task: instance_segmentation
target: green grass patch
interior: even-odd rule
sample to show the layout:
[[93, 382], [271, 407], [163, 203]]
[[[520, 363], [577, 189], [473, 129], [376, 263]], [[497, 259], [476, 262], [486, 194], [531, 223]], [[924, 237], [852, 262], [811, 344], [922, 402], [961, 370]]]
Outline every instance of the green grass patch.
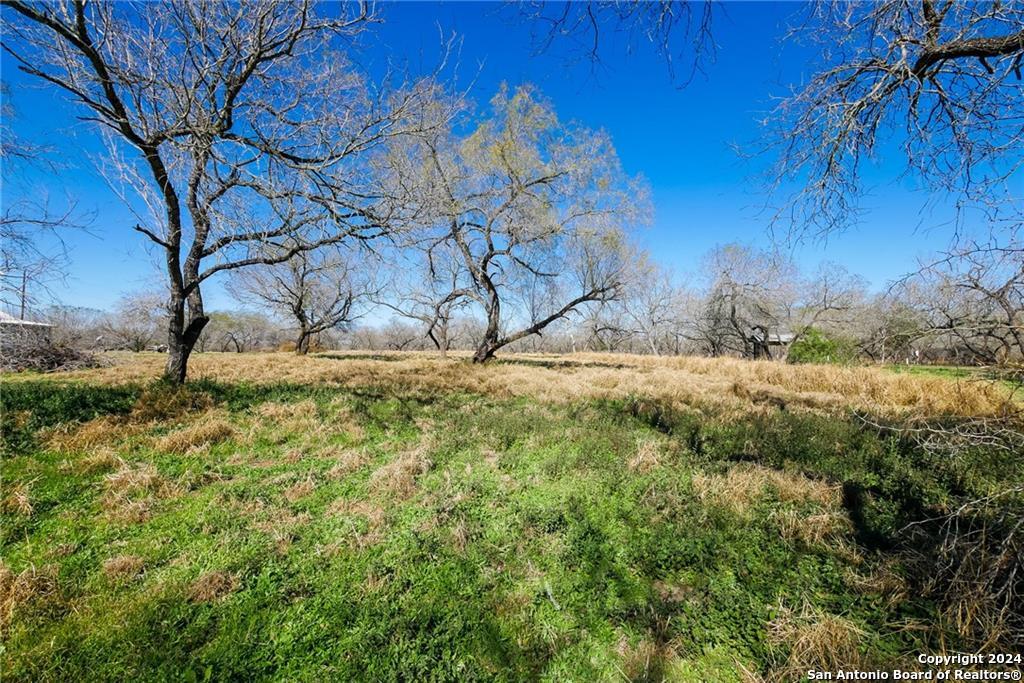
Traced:
[[[0, 657], [0, 679], [7, 680], [740, 680], [743, 669], [769, 674], [789, 662], [791, 644], [776, 637], [778, 621], [794, 610], [834, 616], [856, 632], [856, 650], [863, 661], [884, 666], [909, 653], [957, 644], [958, 634], [937, 627], [937, 606], [913, 589], [913, 571], [892, 548], [902, 525], [990, 488], [1008, 464], [983, 451], [944, 463], [857, 421], [786, 412], [728, 419], [708, 413], [675, 411], [645, 400], [552, 405], [465, 395], [427, 397], [309, 387], [196, 384], [182, 392], [159, 386], [98, 389], [40, 382], [3, 392], [4, 412], [23, 416], [2, 435], [12, 441], [3, 468], [5, 499], [2, 538], [4, 647]], [[52, 451], [35, 438], [40, 429], [117, 415], [131, 426], [100, 447]], [[217, 419], [219, 435], [165, 451], [166, 436], [193, 430]], [[884, 570], [912, 588], [898, 591], [872, 579]]]

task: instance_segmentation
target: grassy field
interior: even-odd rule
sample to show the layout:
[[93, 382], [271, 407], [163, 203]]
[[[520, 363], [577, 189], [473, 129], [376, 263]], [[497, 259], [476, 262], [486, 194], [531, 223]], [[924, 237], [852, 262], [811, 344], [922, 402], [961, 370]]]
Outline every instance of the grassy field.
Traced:
[[[195, 358], [192, 385], [179, 391], [157, 383], [161, 355], [115, 356], [110, 367], [58, 376], [18, 375], [3, 379], [3, 513], [0, 594], [1, 680], [648, 680], [717, 681], [794, 680], [809, 667], [914, 666], [915, 654], [1019, 645], [1021, 605], [994, 594], [961, 592], [935, 568], [945, 557], [940, 515], [994, 495], [1001, 510], [1021, 510], [1021, 456], [985, 445], [942, 455], [886, 425], [948, 423], [1006, 414], [1005, 392], [984, 383], [876, 370], [689, 358], [658, 359], [608, 355], [516, 356], [482, 367], [420, 354], [334, 354], [316, 356], [203, 354]], [[1003, 557], [985, 545], [971, 547], [981, 563]]]

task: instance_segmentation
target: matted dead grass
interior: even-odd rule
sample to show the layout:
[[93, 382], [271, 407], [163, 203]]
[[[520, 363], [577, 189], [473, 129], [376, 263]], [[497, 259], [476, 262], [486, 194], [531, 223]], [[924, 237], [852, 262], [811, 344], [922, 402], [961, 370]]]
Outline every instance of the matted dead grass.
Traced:
[[189, 586], [186, 594], [191, 602], [211, 602], [222, 599], [232, 592], [237, 587], [237, 578], [232, 574], [222, 571], [212, 571], [204, 574]]
[[636, 452], [627, 462], [627, 466], [630, 471], [645, 473], [651, 471], [660, 465], [663, 454], [663, 446], [656, 441], [649, 439], [639, 441]]
[[790, 541], [800, 543], [807, 547], [821, 546], [826, 544], [838, 548], [844, 536], [852, 532], [853, 528], [850, 518], [845, 512], [833, 510], [815, 514], [808, 515], [793, 509], [785, 509], [775, 513], [774, 518], [782, 536]]
[[298, 439], [305, 450], [309, 450], [334, 437], [344, 435], [352, 442], [361, 442], [366, 434], [354, 416], [339, 401], [332, 402], [326, 414], [322, 415], [316, 403], [310, 399], [297, 402], [267, 402], [256, 406], [249, 422], [249, 440], [258, 439], [280, 444]]
[[[504, 354], [497, 363], [474, 365], [459, 357], [444, 358], [422, 353], [359, 354], [347, 352], [343, 355], [329, 353], [302, 357], [283, 353], [241, 354], [202, 353], [192, 356], [189, 376], [225, 382], [319, 384], [351, 388], [379, 387], [399, 391], [434, 393], [465, 392], [507, 397], [530, 396], [542, 401], [565, 402], [583, 398], [617, 398], [642, 395], [680, 405], [715, 405], [738, 408], [764, 403], [821, 410], [856, 408], [887, 414], [950, 415], [996, 415], [1007, 408], [1007, 395], [998, 386], [985, 382], [893, 373], [881, 368], [782, 364], [774, 361], [749, 361], [729, 358], [661, 357], [589, 353], [568, 355]], [[112, 366], [67, 373], [64, 379], [111, 384], [148, 381], [159, 377], [165, 357], [160, 354], [115, 354]]]
[[89, 474], [109, 470], [123, 464], [123, 460], [119, 456], [116, 451], [108, 447], [103, 447], [90, 454], [72, 463], [69, 463], [70, 468], [74, 471], [80, 474]]
[[360, 449], [341, 449], [333, 448], [321, 453], [320, 457], [331, 459], [334, 463], [325, 475], [331, 479], [341, 479], [350, 474], [357, 471], [369, 463], [370, 459], [367, 453]]
[[140, 557], [133, 555], [121, 555], [107, 558], [102, 564], [102, 571], [105, 577], [113, 581], [124, 581], [134, 578], [140, 574], [144, 567], [144, 560]]
[[854, 624], [843, 617], [823, 612], [805, 603], [798, 612], [780, 604], [776, 616], [769, 624], [769, 636], [772, 643], [789, 649], [788, 657], [773, 673], [770, 680], [787, 681], [798, 680], [810, 669], [829, 671], [860, 669], [865, 663], [858, 648], [864, 632]]
[[[382, 506], [373, 501], [339, 498], [329, 506], [327, 511], [330, 516], [364, 520], [365, 529], [352, 528], [350, 534], [343, 543], [338, 544], [338, 547], [345, 546], [353, 546], [360, 549], [374, 545], [383, 538], [386, 518], [386, 511]], [[333, 552], [338, 548], [327, 548], [327, 552]]]
[[24, 483], [20, 483], [13, 486], [8, 490], [0, 503], [0, 509], [8, 513], [24, 516], [31, 516], [34, 510], [31, 500], [28, 484]]
[[58, 598], [60, 593], [58, 581], [59, 566], [47, 565], [42, 567], [30, 566], [19, 573], [14, 573], [0, 558], [0, 627], [5, 626], [17, 610], [24, 606], [44, 601]]
[[430, 446], [426, 440], [410, 450], [401, 453], [393, 460], [375, 470], [370, 476], [369, 483], [371, 490], [381, 493], [394, 500], [403, 500], [412, 496], [416, 491], [418, 478], [429, 471], [434, 464], [425, 456]]
[[158, 449], [169, 453], [184, 454], [192, 450], [208, 447], [229, 439], [235, 435], [236, 429], [225, 417], [215, 412], [211, 412], [199, 420], [181, 429], [172, 432], [158, 439], [155, 444]]
[[304, 479], [296, 483], [285, 490], [283, 494], [286, 500], [291, 503], [295, 503], [312, 494], [316, 489], [317, 483], [310, 474]]
[[120, 469], [104, 477], [104, 493], [100, 503], [111, 520], [126, 523], [138, 523], [146, 521], [150, 515], [157, 498], [172, 495], [175, 491], [174, 487], [160, 475], [152, 464], [146, 463], [135, 465], [123, 463]]
[[59, 453], [91, 452], [106, 447], [138, 434], [148, 428], [145, 424], [129, 422], [120, 416], [108, 415], [93, 419], [83, 423], [69, 423], [60, 425], [50, 430], [45, 434], [44, 439], [49, 449]]
[[[699, 472], [693, 476], [692, 483], [694, 491], [700, 500], [725, 507], [738, 514], [744, 514], [764, 495], [771, 492], [781, 501], [798, 503], [813, 502], [825, 508], [828, 515], [834, 514], [841, 501], [841, 488], [837, 485], [809, 478], [801, 474], [773, 469], [750, 463], [740, 463], [733, 466], [724, 474], [710, 474]], [[793, 522], [789, 528], [794, 529], [798, 522]], [[794, 535], [801, 533], [794, 530]]]

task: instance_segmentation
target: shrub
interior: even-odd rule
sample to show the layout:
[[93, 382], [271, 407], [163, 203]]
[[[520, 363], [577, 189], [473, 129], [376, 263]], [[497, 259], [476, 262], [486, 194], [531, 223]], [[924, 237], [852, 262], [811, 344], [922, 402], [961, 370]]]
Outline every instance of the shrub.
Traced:
[[858, 354], [853, 340], [829, 337], [820, 330], [812, 327], [806, 331], [804, 335], [795, 341], [790, 348], [787, 358], [790, 363], [847, 363], [856, 359]]

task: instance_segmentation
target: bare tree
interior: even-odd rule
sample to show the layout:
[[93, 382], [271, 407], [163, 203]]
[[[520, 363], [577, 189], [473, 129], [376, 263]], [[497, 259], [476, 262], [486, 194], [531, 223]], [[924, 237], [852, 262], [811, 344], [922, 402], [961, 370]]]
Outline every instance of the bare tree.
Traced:
[[[623, 173], [607, 135], [560, 123], [549, 105], [529, 86], [511, 92], [504, 86], [492, 100], [493, 114], [462, 140], [447, 130], [411, 138], [408, 147], [391, 157], [394, 192], [405, 192], [407, 217], [428, 264], [439, 253], [455, 255], [461, 274], [448, 296], [468, 301], [481, 310], [487, 322], [474, 354], [474, 362], [486, 362], [501, 347], [535, 334], [589, 302], [606, 300], [617, 296], [628, 252], [625, 232], [643, 216], [646, 196], [642, 187]], [[556, 304], [540, 312], [513, 305], [531, 287]]]
[[421, 344], [424, 336], [419, 328], [401, 320], [392, 319], [378, 330], [381, 345], [386, 349], [396, 351], [415, 350], [422, 348]]
[[236, 271], [228, 287], [241, 300], [261, 304], [296, 324], [295, 352], [300, 355], [307, 354], [313, 341], [326, 331], [346, 327], [363, 314], [362, 305], [375, 295], [377, 290], [372, 273], [363, 262], [361, 269], [352, 264], [360, 262], [359, 254], [345, 254], [337, 249], [324, 248], [314, 251], [299, 251], [286, 261], [272, 265], [260, 265]]
[[197, 351], [246, 352], [260, 350], [277, 349], [284, 339], [280, 325], [262, 313], [251, 311], [238, 310], [234, 311], [215, 311], [210, 314], [210, 321], [196, 345]]
[[945, 355], [963, 363], [1010, 367], [1024, 364], [1024, 245], [1013, 239], [1005, 242], [966, 243], [923, 265], [919, 272], [898, 284], [896, 293], [917, 311], [922, 321], [921, 334], [944, 347]]
[[821, 61], [809, 81], [784, 100], [767, 120], [779, 159], [770, 181], [779, 202], [775, 220], [800, 236], [811, 230], [822, 236], [850, 225], [857, 215], [857, 199], [863, 190], [861, 171], [881, 145], [897, 140], [904, 154], [907, 169], [930, 189], [952, 194], [993, 211], [1006, 206], [1019, 217], [1020, 207], [1008, 193], [1007, 181], [1019, 171], [1024, 154], [1024, 134], [1019, 115], [1024, 99], [1021, 77], [1021, 58], [1024, 53], [1024, 4], [1012, 2], [967, 2], [959, 0], [888, 0], [866, 3], [831, 1], [814, 3], [807, 21], [793, 30], [793, 37], [809, 40], [820, 49]]
[[[731, 244], [713, 249], [705, 259], [704, 268], [707, 287], [700, 309], [693, 322], [694, 336], [712, 355], [736, 353], [749, 358], [786, 358], [786, 349], [815, 326], [826, 322], [834, 324], [847, 320], [863, 299], [864, 281], [834, 264], [824, 263], [810, 277], [802, 275], [791, 258], [776, 251], [761, 251], [741, 245]], [[781, 348], [781, 353], [771, 353], [773, 343]]]
[[117, 302], [112, 313], [106, 316], [101, 326], [103, 337], [101, 344], [106, 348], [122, 349], [136, 352], [143, 351], [155, 344], [159, 337], [163, 309], [166, 298], [163, 294], [154, 292], [139, 292], [124, 295]]
[[185, 380], [188, 357], [207, 322], [200, 286], [214, 274], [246, 266], [284, 262], [299, 253], [353, 238], [371, 238], [389, 227], [369, 171], [369, 158], [388, 138], [425, 127], [422, 102], [434, 92], [430, 77], [401, 87], [374, 87], [346, 60], [344, 48], [374, 18], [367, 3], [317, 8], [311, 0], [265, 0], [258, 2], [159, 2], [142, 6], [77, 0], [48, 6], [14, 0], [4, 5], [8, 17], [4, 47], [24, 71], [63, 91], [105, 135], [110, 151], [110, 178], [133, 206], [143, 205], [136, 229], [164, 254], [169, 292], [167, 378], [180, 383]]
[[457, 315], [468, 307], [470, 302], [460, 286], [462, 267], [457, 254], [432, 243], [422, 244], [414, 242], [406, 247], [411, 251], [412, 258], [404, 258], [395, 263], [389, 278], [392, 284], [378, 303], [408, 319], [417, 321], [423, 325], [425, 335], [444, 358], [456, 341], [452, 329]]
[[63, 278], [68, 264], [68, 255], [61, 238], [62, 229], [82, 227], [89, 217], [77, 214], [74, 201], [66, 200], [59, 209], [51, 205], [46, 191], [27, 181], [25, 172], [29, 167], [42, 168], [49, 172], [57, 172], [57, 166], [52, 160], [51, 149], [27, 141], [15, 132], [11, 122], [17, 118], [8, 83], [0, 83], [0, 183], [3, 189], [0, 201], [0, 304], [23, 319], [52, 295], [51, 286]]
[[634, 274], [618, 304], [636, 336], [643, 340], [647, 352], [656, 355], [677, 352], [679, 347], [680, 313], [681, 294], [673, 282], [671, 273], [645, 258], [636, 259]]
[[[632, 52], [643, 45], [649, 46], [666, 63], [672, 80], [684, 85], [702, 68], [704, 61], [714, 57], [715, 47], [711, 33], [715, 4], [709, 1], [689, 2], [678, 0], [656, 0], [641, 2], [628, 0], [588, 1], [556, 3], [543, 0], [515, 4], [515, 10], [532, 26], [534, 47], [539, 51], [547, 51], [556, 43], [568, 42], [574, 48], [574, 55], [588, 59], [595, 67], [601, 64], [610, 37], [624, 38], [627, 51]], [[684, 77], [677, 72], [677, 63], [687, 64]]]

